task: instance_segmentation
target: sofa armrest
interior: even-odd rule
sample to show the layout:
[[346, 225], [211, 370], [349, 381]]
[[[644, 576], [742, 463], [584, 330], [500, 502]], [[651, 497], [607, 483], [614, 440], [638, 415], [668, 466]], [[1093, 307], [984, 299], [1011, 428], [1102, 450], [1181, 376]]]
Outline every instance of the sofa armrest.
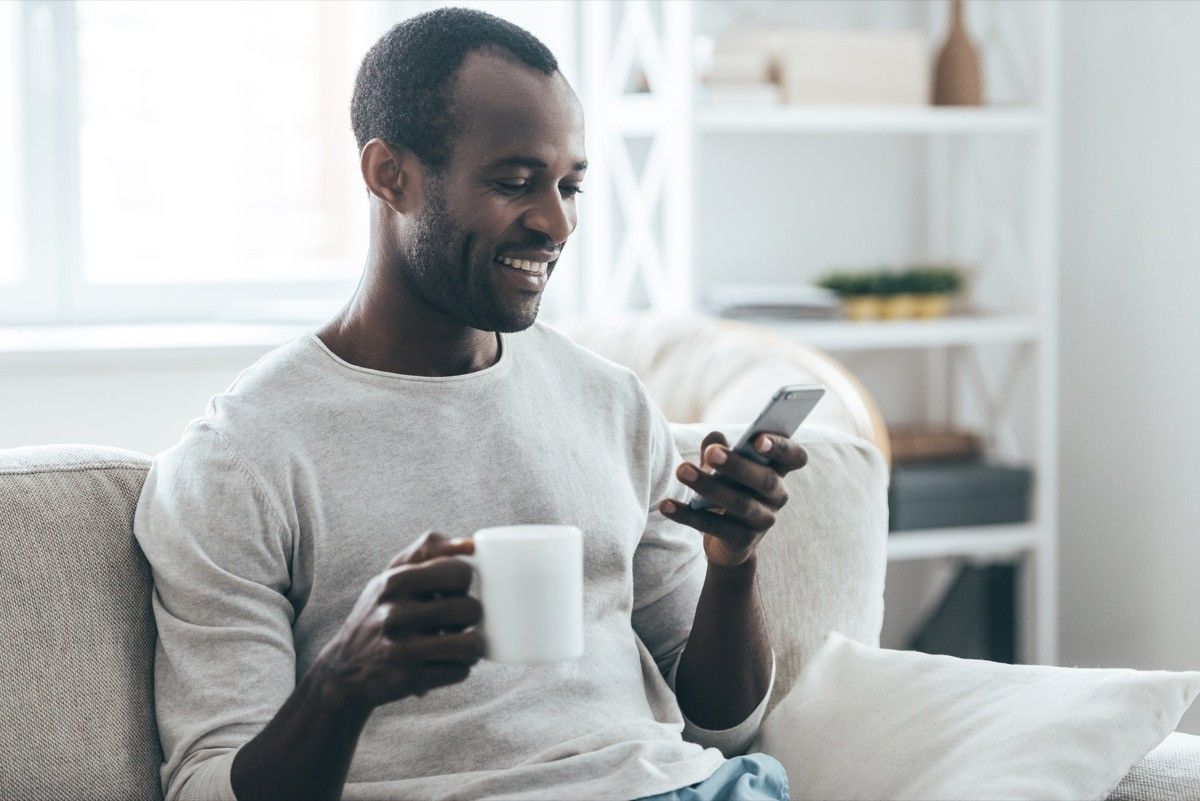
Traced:
[[[777, 674], [768, 712], [789, 692], [801, 670], [820, 646], [827, 632], [834, 630], [865, 644], [877, 645], [882, 621], [888, 521], [886, 497], [887, 469], [881, 453], [868, 441], [831, 429], [803, 426], [793, 438], [808, 450], [809, 464], [784, 479], [790, 500], [777, 516], [776, 524], [759, 546], [758, 578], [777, 662]], [[710, 430], [721, 430], [732, 444], [746, 426], [742, 425], [672, 424], [676, 444], [684, 460], [698, 461], [701, 441]]]
[[1181, 733], [1173, 733], [1132, 768], [1108, 797], [1108, 801], [1182, 801], [1200, 798], [1200, 737]]

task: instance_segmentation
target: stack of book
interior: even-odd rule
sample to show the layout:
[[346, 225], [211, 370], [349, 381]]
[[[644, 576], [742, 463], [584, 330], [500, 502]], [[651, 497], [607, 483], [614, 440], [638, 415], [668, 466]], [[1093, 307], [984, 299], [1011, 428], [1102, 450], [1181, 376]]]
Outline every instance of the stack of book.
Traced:
[[822, 288], [808, 285], [762, 285], [756, 286], [734, 285], [712, 285], [703, 292], [703, 305], [708, 312], [720, 317], [745, 318], [764, 318], [798, 320], [819, 320], [840, 319], [842, 315], [842, 305], [836, 294]]

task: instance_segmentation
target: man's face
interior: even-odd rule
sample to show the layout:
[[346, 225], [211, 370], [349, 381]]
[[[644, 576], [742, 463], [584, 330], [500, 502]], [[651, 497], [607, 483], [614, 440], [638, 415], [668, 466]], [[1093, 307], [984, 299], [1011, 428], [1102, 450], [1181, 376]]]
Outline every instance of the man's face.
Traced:
[[409, 277], [424, 301], [453, 319], [478, 330], [511, 332], [525, 329], [534, 323], [544, 288], [561, 251], [577, 224], [576, 197], [586, 169], [582, 109], [561, 73], [548, 76], [511, 60], [483, 52], [474, 52], [463, 61], [452, 98], [459, 128], [442, 174], [425, 181], [424, 202], [407, 245], [406, 262], [413, 267]]

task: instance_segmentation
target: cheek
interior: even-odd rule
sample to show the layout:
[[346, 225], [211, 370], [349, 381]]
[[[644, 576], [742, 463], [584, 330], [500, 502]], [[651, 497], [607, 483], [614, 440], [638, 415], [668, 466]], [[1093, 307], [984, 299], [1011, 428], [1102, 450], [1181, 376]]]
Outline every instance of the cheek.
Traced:
[[477, 198], [471, 209], [467, 210], [462, 218], [467, 231], [479, 240], [496, 244], [508, 241], [506, 234], [519, 224], [519, 212], [510, 200], [490, 194]]

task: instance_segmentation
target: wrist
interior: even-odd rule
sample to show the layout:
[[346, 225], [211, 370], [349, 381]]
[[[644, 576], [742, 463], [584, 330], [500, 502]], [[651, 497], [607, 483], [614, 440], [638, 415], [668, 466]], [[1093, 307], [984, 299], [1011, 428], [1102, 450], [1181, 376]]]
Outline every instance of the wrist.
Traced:
[[710, 559], [707, 568], [709, 578], [724, 585], [736, 586], [741, 585], [752, 585], [756, 575], [757, 555], [752, 553], [744, 560], [736, 564], [721, 564]]
[[322, 711], [325, 717], [353, 727], [361, 728], [374, 710], [371, 704], [343, 680], [339, 671], [333, 670], [319, 658], [301, 680], [300, 685], [308, 702]]

